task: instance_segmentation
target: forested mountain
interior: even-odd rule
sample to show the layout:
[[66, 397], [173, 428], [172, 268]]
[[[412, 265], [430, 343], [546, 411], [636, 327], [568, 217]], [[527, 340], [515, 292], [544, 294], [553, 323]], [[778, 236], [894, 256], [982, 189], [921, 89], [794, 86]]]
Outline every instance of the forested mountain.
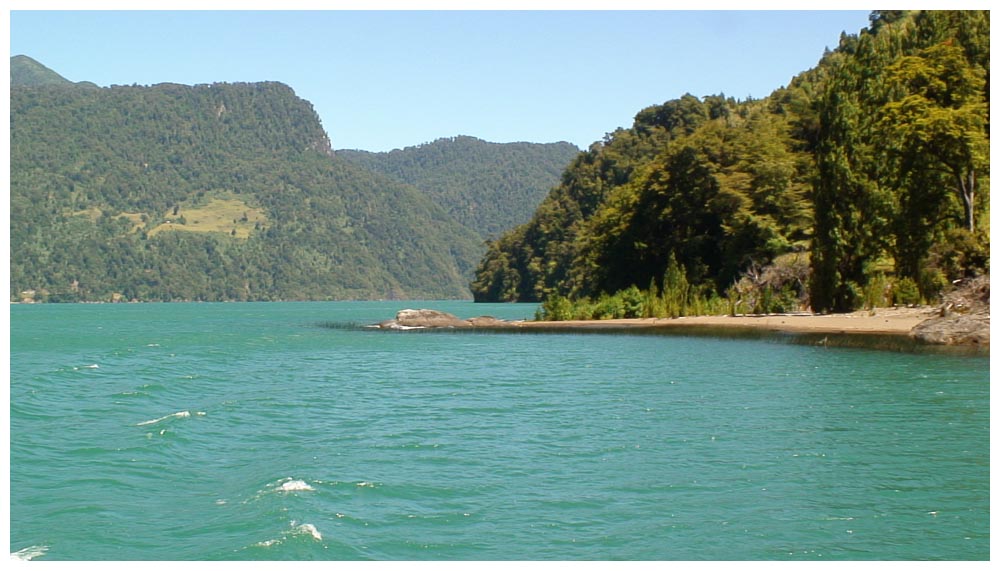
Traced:
[[[73, 83], [37, 61], [27, 56], [17, 55], [10, 58], [10, 80], [12, 86], [72, 85]], [[98, 87], [90, 82], [82, 82], [76, 85], [94, 87]]]
[[810, 307], [817, 311], [845, 311], [865, 306], [933, 299], [955, 279], [989, 269], [989, 150], [988, 131], [989, 13], [965, 11], [872, 12], [870, 26], [856, 35], [843, 34], [838, 48], [823, 55], [818, 65], [762, 100], [737, 101], [721, 95], [700, 98], [689, 95], [639, 111], [631, 128], [617, 130], [578, 155], [529, 222], [492, 241], [471, 288], [479, 301], [550, 301], [546, 308], [565, 307], [564, 301], [608, 300], [606, 316], [639, 311], [641, 300], [673, 292], [683, 305], [742, 307], [744, 311], [789, 310]]
[[558, 184], [561, 173], [580, 150], [573, 145], [565, 142], [545, 144], [527, 143], [492, 143], [468, 136], [440, 139], [430, 143], [382, 153], [350, 150], [337, 150], [336, 155], [419, 188], [460, 222], [485, 239], [495, 239], [503, 232], [528, 221], [535, 209], [551, 188]]
[[282, 83], [85, 87], [75, 83], [11, 87], [11, 297], [41, 300], [260, 300], [467, 297], [470, 271], [482, 251], [481, 241], [415, 188], [335, 157], [313, 108]]

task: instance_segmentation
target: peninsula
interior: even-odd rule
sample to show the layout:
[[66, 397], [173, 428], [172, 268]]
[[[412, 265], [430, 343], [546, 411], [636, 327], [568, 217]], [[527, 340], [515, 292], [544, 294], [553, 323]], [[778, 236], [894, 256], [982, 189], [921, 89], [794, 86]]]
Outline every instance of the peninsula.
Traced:
[[387, 330], [464, 329], [491, 331], [637, 332], [646, 331], [671, 331], [679, 333], [700, 331], [805, 334], [829, 336], [856, 336], [874, 335], [911, 339], [918, 344], [961, 346], [977, 349], [981, 352], [989, 352], [989, 283], [986, 277], [974, 281], [974, 287], [961, 288], [944, 298], [940, 306], [894, 307], [835, 314], [798, 313], [754, 315], [709, 315], [672, 318], [652, 318], [550, 321], [507, 321], [485, 316], [463, 319], [449, 313], [428, 309], [403, 309], [393, 318], [371, 327]]

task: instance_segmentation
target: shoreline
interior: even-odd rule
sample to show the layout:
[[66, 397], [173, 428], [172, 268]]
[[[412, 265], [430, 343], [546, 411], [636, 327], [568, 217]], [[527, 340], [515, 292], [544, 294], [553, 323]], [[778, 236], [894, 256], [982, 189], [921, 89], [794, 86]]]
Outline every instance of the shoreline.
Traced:
[[938, 315], [938, 311], [930, 307], [911, 308], [886, 308], [873, 311], [860, 311], [847, 314], [781, 314], [718, 316], [695, 316], [672, 318], [651, 318], [571, 321], [528, 321], [511, 323], [519, 328], [530, 329], [680, 329], [692, 327], [702, 327], [744, 329], [783, 333], [846, 334], [868, 334], [909, 336], [912, 329], [921, 323]]
[[769, 339], [799, 344], [839, 347], [869, 348], [911, 352], [924, 350], [977, 355], [989, 355], [989, 316], [973, 316], [971, 327], [965, 316], [953, 315], [945, 318], [943, 309], [927, 306], [884, 308], [849, 313], [821, 315], [806, 313], [724, 316], [695, 316], [672, 318], [652, 318], [552, 321], [506, 321], [487, 316], [464, 319], [440, 311], [406, 309], [397, 313], [396, 318], [368, 327], [386, 330], [409, 331], [467, 331], [493, 333], [547, 333], [664, 334]]

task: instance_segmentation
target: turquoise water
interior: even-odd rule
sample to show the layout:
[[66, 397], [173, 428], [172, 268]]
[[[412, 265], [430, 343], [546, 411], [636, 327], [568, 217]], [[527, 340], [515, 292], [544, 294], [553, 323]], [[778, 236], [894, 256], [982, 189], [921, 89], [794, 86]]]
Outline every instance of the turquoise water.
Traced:
[[329, 324], [366, 324], [386, 319], [403, 307], [432, 307], [466, 316], [531, 317], [534, 306], [451, 302], [86, 305], [11, 306], [10, 377], [11, 551], [36, 560], [213, 560], [330, 559], [423, 560], [700, 560], [989, 559], [989, 361], [985, 358], [826, 348], [763, 341], [682, 336], [385, 332]]

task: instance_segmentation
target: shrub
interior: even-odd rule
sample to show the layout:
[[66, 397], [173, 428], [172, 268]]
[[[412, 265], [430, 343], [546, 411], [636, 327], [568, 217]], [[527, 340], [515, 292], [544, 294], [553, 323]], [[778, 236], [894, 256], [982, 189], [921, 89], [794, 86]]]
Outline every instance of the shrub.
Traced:
[[762, 313], [788, 313], [800, 310], [800, 297], [791, 284], [786, 284], [777, 290], [769, 286], [765, 288], [761, 309]]
[[905, 305], [918, 304], [920, 301], [920, 292], [916, 283], [910, 278], [905, 277], [898, 280], [893, 287], [893, 300], [896, 305]]
[[920, 274], [920, 281], [918, 288], [923, 299], [929, 301], [934, 300], [938, 300], [943, 291], [950, 285], [950, 281], [943, 271], [937, 268], [924, 268]]
[[877, 307], [888, 307], [893, 301], [893, 286], [891, 282], [883, 273], [879, 272], [872, 277], [865, 286], [863, 292], [863, 301], [865, 309], [873, 309]]
[[656, 284], [655, 279], [651, 279], [649, 288], [644, 292], [643, 299], [642, 317], [649, 318], [659, 318], [666, 317], [667, 313], [666, 305], [660, 295], [659, 290]]
[[573, 304], [565, 297], [558, 295], [554, 295], [547, 298], [543, 303], [538, 313], [536, 313], [536, 319], [546, 321], [564, 321], [572, 319]]
[[974, 234], [963, 228], [948, 229], [943, 240], [933, 245], [930, 249], [926, 266], [939, 269], [945, 275], [947, 280], [955, 280], [989, 271], [989, 235], [981, 230]]
[[624, 317], [625, 311], [623, 302], [620, 293], [613, 296], [605, 294], [600, 297], [592, 306], [591, 312], [591, 318], [600, 320], [609, 319], [616, 319]]
[[644, 296], [637, 286], [633, 285], [618, 294], [621, 299], [624, 318], [638, 318], [643, 316], [644, 312]]
[[684, 269], [677, 262], [675, 256], [671, 254], [666, 272], [664, 277], [662, 297], [665, 304], [666, 314], [670, 317], [674, 318], [686, 315], [688, 307], [688, 296], [690, 288]]

